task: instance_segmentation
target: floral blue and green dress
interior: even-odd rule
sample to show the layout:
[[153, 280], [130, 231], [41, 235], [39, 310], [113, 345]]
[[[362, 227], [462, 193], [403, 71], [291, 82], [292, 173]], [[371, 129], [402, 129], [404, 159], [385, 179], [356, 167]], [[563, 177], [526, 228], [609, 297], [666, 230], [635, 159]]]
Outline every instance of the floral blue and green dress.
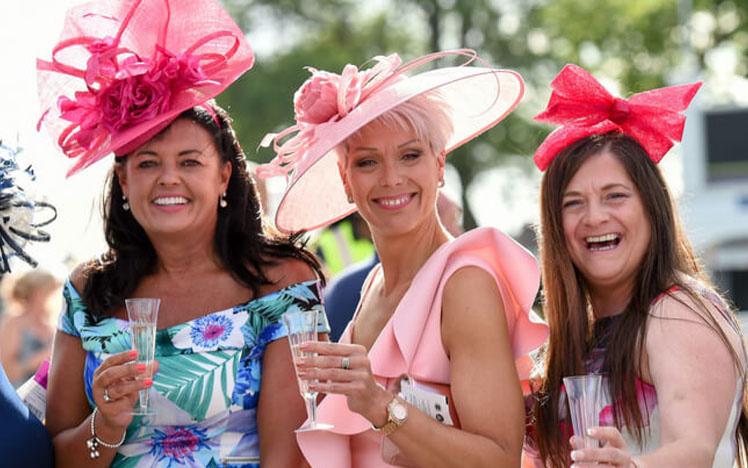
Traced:
[[[259, 441], [256, 412], [259, 400], [264, 352], [268, 344], [288, 335], [281, 319], [283, 313], [294, 310], [322, 309], [318, 280], [294, 284], [243, 304], [158, 331], [156, 337], [156, 357], [160, 365], [149, 394], [154, 416], [136, 416], [127, 430], [125, 443], [120, 447], [111, 467], [221, 467], [230, 466], [259, 467]], [[91, 390], [94, 370], [110, 355], [131, 349], [131, 339], [127, 321], [111, 317], [96, 321], [87, 309], [73, 285], [68, 280], [63, 291], [65, 308], [60, 320], [60, 330], [81, 339], [86, 354], [84, 374], [85, 391], [90, 405], [94, 406]], [[330, 332], [325, 313], [320, 313], [318, 332]]]

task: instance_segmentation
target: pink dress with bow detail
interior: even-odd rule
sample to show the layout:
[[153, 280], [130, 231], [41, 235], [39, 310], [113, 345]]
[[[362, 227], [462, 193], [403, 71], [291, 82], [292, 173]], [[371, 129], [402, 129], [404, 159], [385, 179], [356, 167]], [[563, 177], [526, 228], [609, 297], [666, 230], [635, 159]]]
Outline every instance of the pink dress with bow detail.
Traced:
[[[548, 327], [530, 310], [539, 286], [539, 272], [535, 258], [514, 240], [494, 228], [477, 228], [439, 247], [420, 269], [398, 306], [369, 351], [372, 371], [377, 381], [385, 386], [405, 373], [418, 381], [448, 385], [450, 381], [450, 363], [441, 340], [441, 314], [442, 292], [447, 280], [458, 269], [469, 266], [477, 266], [489, 272], [495, 279], [502, 297], [515, 360], [520, 380], [527, 380], [531, 367], [528, 354], [542, 344], [548, 336]], [[339, 468], [391, 466], [382, 461], [379, 448], [380, 436], [373, 431], [369, 421], [348, 409], [345, 396], [330, 394], [325, 397], [318, 408], [318, 421], [334, 424], [332, 431], [318, 431], [299, 433], [297, 439], [304, 455], [312, 467]], [[340, 343], [350, 343], [353, 320], [340, 339]]]

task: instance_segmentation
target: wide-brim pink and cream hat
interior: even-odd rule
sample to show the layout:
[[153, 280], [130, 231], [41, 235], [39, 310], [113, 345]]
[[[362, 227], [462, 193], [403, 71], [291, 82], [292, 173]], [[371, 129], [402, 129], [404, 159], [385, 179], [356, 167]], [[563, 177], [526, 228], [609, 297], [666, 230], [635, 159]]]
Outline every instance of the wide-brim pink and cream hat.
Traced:
[[64, 154], [76, 161], [67, 173], [72, 174], [111, 153], [123, 155], [137, 148], [166, 127], [185, 110], [202, 104], [218, 95], [254, 64], [254, 54], [243, 33], [217, 0], [99, 0], [70, 8], [59, 41], [52, 50], [51, 60], [37, 60], [38, 90], [42, 115], [38, 124], [48, 130]]
[[[289, 182], [275, 216], [275, 226], [284, 233], [315, 229], [327, 225], [356, 211], [356, 206], [348, 201], [337, 166], [337, 147], [360, 129], [381, 115], [415, 97], [434, 91], [444, 103], [454, 129], [444, 148], [448, 153], [496, 125], [518, 105], [524, 93], [524, 82], [517, 72], [484, 66], [474, 51], [463, 49], [430, 54], [403, 64], [397, 54], [375, 58], [372, 68], [362, 70], [348, 64], [340, 75], [310, 68], [312, 75], [297, 91], [294, 98], [295, 124], [279, 133], [268, 135], [261, 145], [273, 143], [277, 156], [271, 163], [257, 167], [258, 177], [285, 175]], [[446, 56], [467, 57], [462, 65], [437, 68], [407, 76], [408, 72]]]

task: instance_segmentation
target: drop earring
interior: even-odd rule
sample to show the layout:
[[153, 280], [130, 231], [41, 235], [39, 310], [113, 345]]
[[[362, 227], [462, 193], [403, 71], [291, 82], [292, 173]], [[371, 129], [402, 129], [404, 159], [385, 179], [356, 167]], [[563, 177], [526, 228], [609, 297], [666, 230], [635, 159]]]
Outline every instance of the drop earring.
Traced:
[[128, 211], [130, 210], [130, 206], [125, 195], [123, 195], [122, 198], [123, 202], [122, 204], [122, 208], [124, 211]]
[[228, 205], [228, 203], [226, 199], [226, 192], [224, 192], [220, 197], [219, 202], [219, 206], [222, 208], [226, 208]]

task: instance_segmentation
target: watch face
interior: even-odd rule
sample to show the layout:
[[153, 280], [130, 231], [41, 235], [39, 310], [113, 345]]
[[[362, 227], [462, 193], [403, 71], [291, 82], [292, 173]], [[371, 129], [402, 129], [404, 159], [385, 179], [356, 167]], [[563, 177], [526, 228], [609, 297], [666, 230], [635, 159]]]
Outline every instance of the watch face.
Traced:
[[393, 405], [392, 410], [392, 415], [395, 420], [401, 422], [406, 419], [408, 415], [406, 407], [398, 402], [397, 404]]

